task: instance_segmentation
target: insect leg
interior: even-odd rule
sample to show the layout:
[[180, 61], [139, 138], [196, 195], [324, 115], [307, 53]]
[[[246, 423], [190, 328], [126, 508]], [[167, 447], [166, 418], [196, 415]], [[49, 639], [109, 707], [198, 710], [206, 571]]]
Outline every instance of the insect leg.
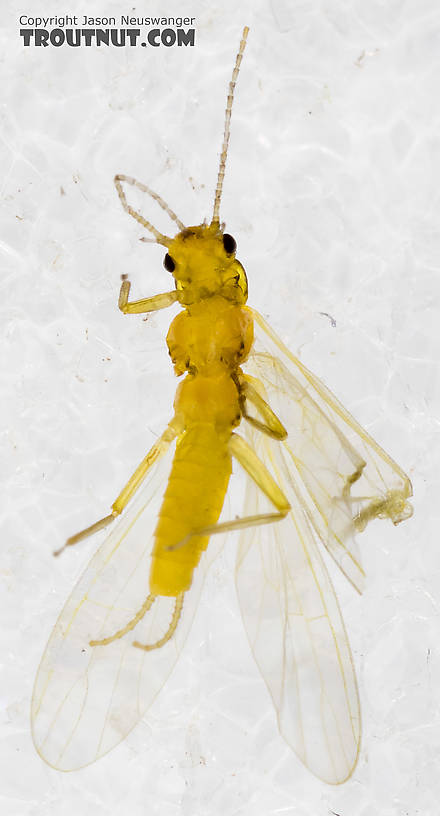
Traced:
[[[243, 438], [237, 434], [233, 433], [228, 444], [229, 450], [258, 486], [276, 508], [278, 512], [276, 518], [283, 518], [290, 509], [290, 503], [277, 483], [268, 470], [249, 444]], [[260, 517], [262, 518], [266, 515], [274, 515], [272, 514], [265, 514]]]
[[[287, 439], [287, 432], [279, 419], [255, 387], [251, 384], [251, 378], [244, 377], [238, 381], [238, 385], [240, 397], [240, 405], [243, 416], [247, 421], [259, 430], [273, 438], [279, 440]], [[247, 413], [246, 401], [251, 402], [265, 421], [260, 421]], [[258, 381], [252, 378], [258, 385], [262, 386]]]
[[111, 514], [99, 520], [95, 523], [76, 534], [68, 538], [63, 547], [55, 551], [53, 555], [58, 556], [67, 546], [72, 546], [110, 524], [124, 509], [140, 485], [150, 468], [157, 459], [164, 455], [170, 444], [181, 431], [181, 422], [174, 417], [167, 427], [165, 431], [150, 450], [134, 472], [113, 504]]
[[195, 536], [207, 536], [244, 529], [249, 527], [272, 523], [283, 519], [291, 509], [291, 505], [278, 485], [268, 470], [245, 440], [237, 434], [232, 434], [228, 445], [229, 450], [275, 507], [277, 512], [248, 516], [194, 530], [177, 544], [167, 549], [171, 551], [178, 549], [187, 544]]
[[118, 302], [119, 309], [125, 314], [139, 314], [146, 313], [166, 308], [176, 302], [178, 297], [177, 289], [172, 291], [155, 295], [151, 297], [129, 302], [128, 300], [131, 284], [123, 274], [121, 287]]

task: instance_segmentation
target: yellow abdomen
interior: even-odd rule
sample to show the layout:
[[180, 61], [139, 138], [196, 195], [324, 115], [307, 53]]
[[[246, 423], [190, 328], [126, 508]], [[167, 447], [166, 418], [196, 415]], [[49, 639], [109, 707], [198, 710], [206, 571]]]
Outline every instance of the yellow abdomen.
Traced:
[[190, 588], [193, 572], [209, 542], [209, 536], [193, 536], [181, 545], [185, 539], [199, 529], [215, 524], [220, 516], [232, 469], [231, 460], [227, 445], [230, 433], [219, 433], [214, 423], [202, 422], [191, 425], [178, 440], [168, 483], [156, 527], [150, 575], [150, 592], [155, 595], [176, 596]]

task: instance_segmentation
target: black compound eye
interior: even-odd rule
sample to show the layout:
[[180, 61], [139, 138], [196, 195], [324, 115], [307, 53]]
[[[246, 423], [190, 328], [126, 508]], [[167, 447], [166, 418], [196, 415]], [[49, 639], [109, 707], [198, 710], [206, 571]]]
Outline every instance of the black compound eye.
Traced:
[[232, 255], [235, 252], [236, 248], [236, 242], [234, 238], [229, 234], [224, 234], [223, 237], [223, 244], [225, 251], [228, 255]]
[[164, 259], [163, 263], [166, 270], [171, 273], [175, 270], [175, 266], [176, 266], [174, 261], [168, 253], [167, 253], [164, 258]]

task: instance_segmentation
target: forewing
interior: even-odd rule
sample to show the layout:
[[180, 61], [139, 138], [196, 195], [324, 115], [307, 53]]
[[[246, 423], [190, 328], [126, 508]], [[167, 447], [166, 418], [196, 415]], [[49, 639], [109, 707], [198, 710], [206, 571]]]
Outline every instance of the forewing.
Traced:
[[362, 531], [373, 518], [390, 518], [396, 524], [410, 516], [413, 510], [406, 500], [412, 495], [411, 483], [406, 475], [344, 408], [322, 382], [316, 377], [287, 349], [258, 312], [252, 310], [256, 326], [256, 340], [246, 371], [256, 377], [263, 386], [265, 397], [288, 431], [288, 437], [284, 445], [287, 459], [299, 476], [296, 487], [307, 510], [309, 520], [320, 538], [347, 577], [360, 592], [363, 588], [364, 574], [354, 536], [355, 531]]
[[[360, 712], [356, 681], [350, 649], [336, 596], [329, 576], [316, 545], [314, 535], [293, 477], [286, 481], [286, 467], [281, 444], [247, 428], [249, 440], [264, 463], [271, 471], [291, 502], [292, 511], [286, 518], [272, 525], [249, 528], [241, 534], [236, 573], [236, 585], [244, 623], [254, 656], [272, 697], [277, 713], [280, 732], [304, 764], [318, 777], [329, 783], [340, 783], [349, 777], [356, 763], [360, 744]], [[246, 491], [245, 516], [262, 512], [262, 495], [250, 479]]]
[[[43, 656], [35, 683], [32, 705], [33, 738], [38, 752], [52, 766], [61, 770], [73, 770], [93, 762], [120, 742], [136, 724], [161, 689], [177, 660], [189, 630], [200, 594], [205, 570], [203, 562], [195, 572], [192, 587], [185, 596], [182, 615], [174, 635], [162, 648], [148, 652], [133, 647], [132, 642], [153, 643], [165, 634], [172, 616], [175, 599], [160, 597], [132, 632], [106, 646], [90, 647], [89, 640], [105, 638], [124, 627], [141, 607], [149, 593], [149, 572], [153, 533], [172, 458], [171, 450], [154, 467], [136, 498], [100, 547], [76, 585], [58, 619]], [[210, 557], [214, 556], [215, 540], [210, 548]]]

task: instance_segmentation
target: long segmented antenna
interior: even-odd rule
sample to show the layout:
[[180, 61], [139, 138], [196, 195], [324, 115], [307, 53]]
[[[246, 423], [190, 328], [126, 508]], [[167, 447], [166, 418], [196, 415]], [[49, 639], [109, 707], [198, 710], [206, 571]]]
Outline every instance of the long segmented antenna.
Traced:
[[215, 194], [212, 223], [219, 223], [220, 206], [226, 163], [230, 132], [230, 124], [235, 87], [246, 43], [249, 28], [246, 26], [243, 30], [242, 36], [231, 81], [229, 85], [229, 90], [225, 115], [225, 120], [224, 135]]
[[114, 179], [114, 182], [123, 208], [127, 212], [154, 235], [157, 243], [167, 246], [171, 243], [172, 239], [162, 234], [147, 220], [137, 211], [128, 204], [121, 182], [124, 182], [136, 187], [151, 196], [177, 225], [181, 231], [185, 229], [185, 225], [158, 194], [153, 191], [146, 185], [139, 182], [133, 178], [122, 174], [117, 174]]

